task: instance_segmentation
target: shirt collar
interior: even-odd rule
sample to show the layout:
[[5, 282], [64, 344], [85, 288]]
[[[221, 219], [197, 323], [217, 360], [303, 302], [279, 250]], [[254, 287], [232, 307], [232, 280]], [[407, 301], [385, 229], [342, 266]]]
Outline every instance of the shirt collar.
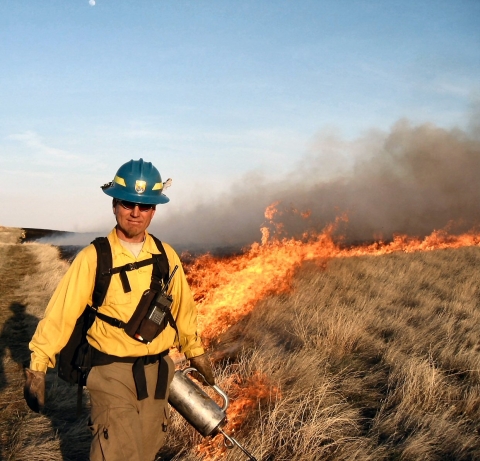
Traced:
[[[113, 255], [116, 256], [120, 254], [124, 254], [132, 257], [131, 253], [122, 246], [120, 241], [116, 232], [116, 228], [114, 228], [108, 236], [108, 238], [111, 244], [112, 250]], [[145, 251], [150, 254], [158, 254], [159, 252], [156, 246], [154, 241], [148, 233], [149, 232], [145, 231], [145, 241], [143, 246], [142, 251], [139, 256]]]
[[159, 250], [156, 245], [153, 239], [147, 231], [145, 231], [145, 242], [142, 251], [145, 251], [151, 254], [159, 254]]

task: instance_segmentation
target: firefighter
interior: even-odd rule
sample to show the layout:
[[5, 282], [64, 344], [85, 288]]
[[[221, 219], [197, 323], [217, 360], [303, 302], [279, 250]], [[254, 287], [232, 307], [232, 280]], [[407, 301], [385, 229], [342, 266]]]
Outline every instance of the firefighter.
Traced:
[[[130, 335], [120, 325], [125, 326], [141, 303], [142, 294], [151, 287], [153, 263], [139, 267], [135, 263], [145, 262], [162, 253], [147, 229], [156, 211], [156, 205], [168, 203], [159, 171], [150, 163], [140, 159], [127, 162], [119, 168], [113, 181], [102, 187], [104, 193], [113, 198], [113, 211], [117, 224], [107, 237], [111, 250], [113, 267], [130, 268], [126, 276], [128, 289], [118, 272], [112, 275], [105, 298], [92, 325], [86, 334], [90, 349], [91, 367], [86, 383], [90, 395], [91, 411], [89, 426], [93, 437], [90, 452], [91, 461], [139, 461], [152, 460], [165, 441], [165, 433], [169, 421], [168, 386], [173, 377], [174, 365], [167, 353], [174, 344], [179, 345], [192, 366], [202, 373], [208, 383], [214, 385], [213, 372], [197, 332], [197, 311], [179, 259], [172, 247], [163, 243], [170, 273], [174, 267], [179, 266], [168, 287], [168, 294], [173, 300], [170, 309], [175, 325], [168, 324], [148, 343]], [[97, 252], [93, 245], [89, 245], [78, 254], [56, 289], [29, 345], [32, 352], [30, 366], [26, 371], [24, 394], [28, 406], [35, 411], [41, 411], [45, 398], [45, 377], [47, 368], [55, 366], [56, 356], [68, 342], [77, 321], [87, 306], [91, 306], [96, 274]], [[113, 318], [118, 323], [106, 321]]]

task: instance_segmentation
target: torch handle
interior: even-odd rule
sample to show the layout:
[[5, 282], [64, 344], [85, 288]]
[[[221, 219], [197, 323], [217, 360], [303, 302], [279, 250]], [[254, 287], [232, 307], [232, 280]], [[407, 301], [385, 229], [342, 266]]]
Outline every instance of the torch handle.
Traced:
[[[220, 388], [216, 385], [212, 385], [209, 387], [213, 388], [216, 393], [222, 397], [224, 403], [223, 404], [222, 411], [226, 411], [229, 405], [229, 399], [225, 392]], [[189, 367], [182, 370], [182, 374], [186, 375], [194, 371], [200, 375], [201, 375], [205, 383], [206, 383], [206, 381], [202, 374], [195, 368], [191, 367]]]

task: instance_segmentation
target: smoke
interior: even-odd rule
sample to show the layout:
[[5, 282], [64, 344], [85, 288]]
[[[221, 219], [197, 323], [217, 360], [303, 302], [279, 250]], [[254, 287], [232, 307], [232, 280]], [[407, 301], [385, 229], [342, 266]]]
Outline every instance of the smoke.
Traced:
[[[176, 212], [168, 217], [168, 226], [152, 223], [152, 231], [167, 241], [191, 248], [239, 247], [261, 239], [260, 228], [265, 222], [264, 209], [274, 201], [280, 201], [279, 208], [286, 236], [300, 236], [304, 231], [319, 230], [345, 212], [349, 220], [340, 230], [349, 242], [371, 240], [375, 238], [390, 239], [396, 232], [420, 236], [450, 224], [452, 232], [462, 232], [480, 223], [480, 141], [477, 122], [468, 132], [458, 129], [447, 130], [430, 124], [414, 126], [406, 120], [399, 120], [388, 133], [373, 131], [353, 142], [344, 141], [334, 134], [321, 135], [313, 144], [310, 150], [289, 176], [280, 181], [270, 181], [257, 174], [248, 175], [232, 185], [230, 194], [200, 204], [193, 210]], [[311, 212], [308, 219], [301, 218], [299, 213], [307, 210]]]

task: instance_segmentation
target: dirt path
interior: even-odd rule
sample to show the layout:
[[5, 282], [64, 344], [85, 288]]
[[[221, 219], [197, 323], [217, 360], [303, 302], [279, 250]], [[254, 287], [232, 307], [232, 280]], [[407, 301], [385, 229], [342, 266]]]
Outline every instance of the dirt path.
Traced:
[[26, 308], [25, 297], [20, 293], [26, 276], [34, 274], [37, 266], [36, 259], [28, 246], [17, 244], [0, 245], [0, 416], [0, 460], [11, 459], [10, 449], [15, 445], [14, 436], [25, 417], [28, 411], [23, 399], [23, 389], [24, 377], [23, 368], [29, 361], [28, 343], [38, 320], [25, 312]]

